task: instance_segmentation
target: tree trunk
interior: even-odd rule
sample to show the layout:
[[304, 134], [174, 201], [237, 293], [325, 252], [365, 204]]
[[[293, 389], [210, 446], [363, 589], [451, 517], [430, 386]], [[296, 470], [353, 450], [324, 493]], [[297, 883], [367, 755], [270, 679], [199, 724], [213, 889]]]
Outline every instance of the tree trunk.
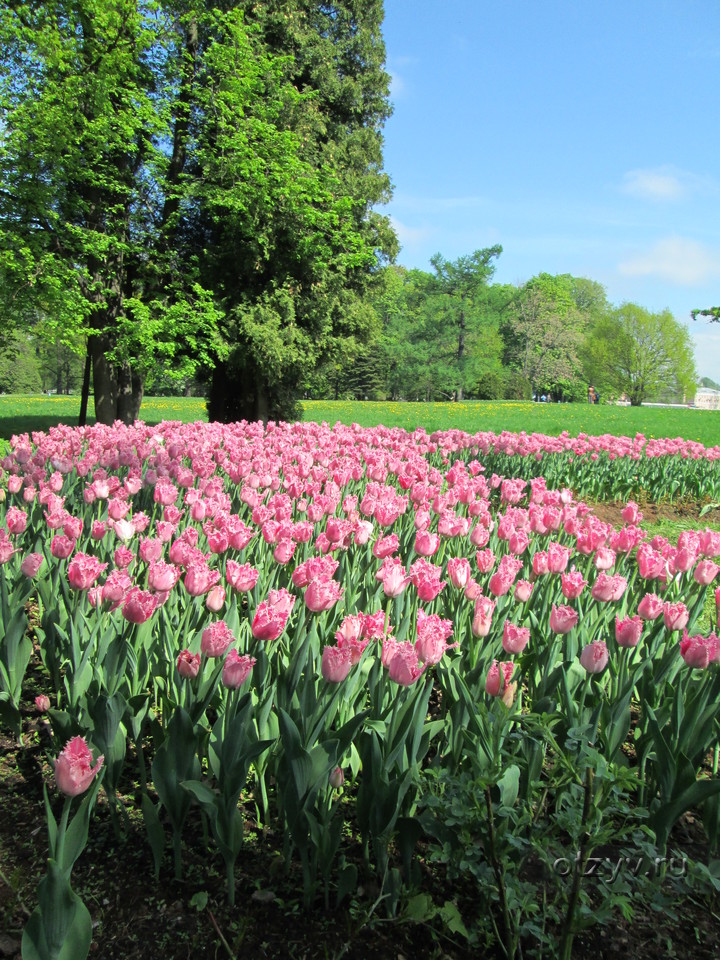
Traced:
[[138, 418], [144, 391], [144, 380], [127, 363], [119, 368], [108, 359], [106, 352], [110, 350], [112, 345], [109, 338], [101, 333], [89, 338], [89, 347], [92, 357], [92, 365], [96, 422], [111, 425], [118, 420], [130, 425]]
[[463, 391], [462, 366], [464, 357], [465, 339], [465, 333], [466, 325], [465, 321], [464, 308], [461, 307], [459, 323], [458, 352], [457, 350], [458, 372], [460, 378], [457, 393], [457, 401], [460, 402], [463, 400]]
[[131, 369], [130, 364], [126, 363], [118, 370], [118, 385], [117, 418], [128, 425], [134, 423], [138, 418], [144, 392], [144, 379]]
[[88, 343], [84, 367], [83, 379], [81, 391], [81, 400], [78, 424], [81, 427], [86, 425], [87, 419], [87, 412], [89, 393], [92, 358], [89, 341]]
[[92, 356], [95, 414], [97, 422], [111, 425], [117, 417], [118, 385], [117, 371], [106, 357], [106, 352], [111, 346], [106, 336], [99, 334], [89, 337], [89, 346]]

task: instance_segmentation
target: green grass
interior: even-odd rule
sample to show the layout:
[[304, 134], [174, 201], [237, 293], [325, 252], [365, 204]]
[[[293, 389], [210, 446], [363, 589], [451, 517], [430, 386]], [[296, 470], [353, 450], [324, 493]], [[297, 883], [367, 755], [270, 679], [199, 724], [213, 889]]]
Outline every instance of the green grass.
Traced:
[[[302, 404], [304, 420], [351, 423], [367, 426], [382, 424], [389, 427], [399, 426], [409, 430], [422, 427], [429, 431], [455, 428], [470, 432], [485, 431], [538, 432], [556, 436], [565, 429], [572, 435], [583, 433], [594, 435], [607, 433], [633, 436], [639, 432], [649, 437], [681, 437], [711, 446], [720, 444], [720, 411], [647, 407], [634, 408], [603, 405], [514, 402], [413, 403], [403, 402], [306, 401]], [[44, 430], [58, 423], [76, 425], [80, 397], [0, 396], [0, 438], [8, 439], [12, 434]], [[157, 423], [164, 419], [188, 422], [207, 419], [204, 398], [157, 398], [147, 397], [142, 404], [141, 417], [148, 423]]]
[[[78, 396], [8, 395], [0, 397], [0, 438], [9, 439], [12, 435], [35, 431], [47, 431], [50, 427], [61, 423], [73, 426], [77, 425], [80, 403]], [[164, 420], [175, 420], [183, 422], [193, 422], [197, 420], [207, 420], [204, 398], [166, 397], [146, 397], [143, 402], [140, 417], [151, 425]], [[92, 398], [89, 407], [88, 423], [94, 423]]]
[[385, 425], [389, 427], [400, 426], [410, 431], [422, 426], [429, 431], [457, 428], [469, 432], [488, 431], [535, 432], [556, 436], [566, 430], [573, 436], [583, 433], [594, 435], [608, 434], [633, 436], [641, 432], [647, 437], [681, 437], [711, 446], [720, 445], [720, 412], [685, 408], [640, 407], [634, 408], [602, 404], [594, 406], [585, 403], [571, 404], [490, 401], [486, 402], [434, 403], [385, 402], [381, 403], [344, 401], [304, 401], [304, 420], [351, 423], [355, 422], [363, 426]]

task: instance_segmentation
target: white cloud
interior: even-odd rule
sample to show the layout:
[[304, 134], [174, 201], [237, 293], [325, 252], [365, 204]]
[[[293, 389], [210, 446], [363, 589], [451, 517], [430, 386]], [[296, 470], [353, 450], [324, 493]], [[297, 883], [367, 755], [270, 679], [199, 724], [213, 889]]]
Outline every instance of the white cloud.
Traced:
[[663, 202], [680, 200], [692, 193], [714, 192], [716, 185], [711, 178], [702, 176], [667, 165], [654, 168], [635, 169], [624, 173], [621, 190], [628, 195], [640, 199]]
[[626, 276], [651, 276], [684, 286], [694, 286], [707, 281], [720, 278], [720, 250], [714, 249], [690, 239], [676, 236], [671, 236], [658, 241], [645, 253], [621, 262], [618, 266], [619, 273]]
[[390, 77], [390, 98], [392, 102], [402, 98], [407, 89], [404, 79], [397, 71], [388, 68], [388, 73]]
[[402, 247], [410, 246], [424, 243], [432, 234], [430, 227], [411, 227], [403, 223], [394, 216], [390, 216], [390, 220]]

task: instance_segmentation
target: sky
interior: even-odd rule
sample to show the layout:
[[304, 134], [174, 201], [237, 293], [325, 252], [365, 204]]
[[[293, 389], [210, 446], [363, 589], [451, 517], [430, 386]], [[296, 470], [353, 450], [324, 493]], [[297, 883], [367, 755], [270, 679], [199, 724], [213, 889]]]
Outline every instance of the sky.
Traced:
[[498, 243], [503, 247], [494, 278], [497, 283], [521, 283], [541, 272], [587, 277], [603, 284], [611, 304], [633, 301], [655, 312], [668, 308], [692, 333], [698, 375], [720, 381], [720, 324], [690, 320], [690, 310], [720, 304], [720, 2], [712, 0], [385, 0], [384, 35], [393, 113], [384, 127], [384, 163], [394, 186], [392, 201], [382, 210], [391, 217], [401, 244], [398, 264], [430, 271], [430, 257], [439, 252], [448, 261]]

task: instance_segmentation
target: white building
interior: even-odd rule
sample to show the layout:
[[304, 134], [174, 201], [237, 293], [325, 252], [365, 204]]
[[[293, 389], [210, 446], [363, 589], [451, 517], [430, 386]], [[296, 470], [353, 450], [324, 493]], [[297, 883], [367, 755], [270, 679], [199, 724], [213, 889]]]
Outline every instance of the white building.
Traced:
[[715, 410], [720, 409], [720, 391], [705, 387], [698, 387], [695, 395], [694, 406], [701, 409], [708, 409]]

